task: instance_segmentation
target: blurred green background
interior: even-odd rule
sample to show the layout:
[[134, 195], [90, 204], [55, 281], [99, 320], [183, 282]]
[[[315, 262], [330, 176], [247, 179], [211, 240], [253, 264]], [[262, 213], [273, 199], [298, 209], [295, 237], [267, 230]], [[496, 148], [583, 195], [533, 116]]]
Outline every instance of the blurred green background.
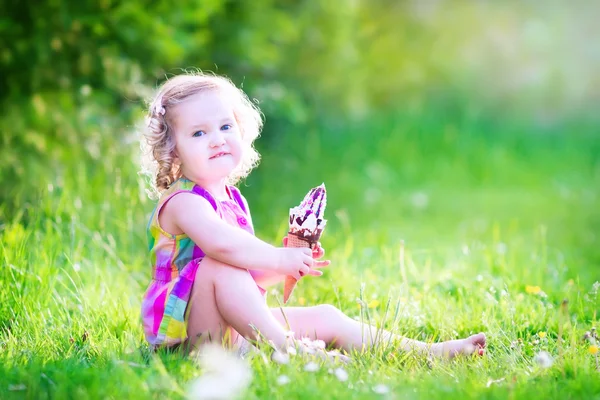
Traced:
[[[463, 288], [486, 308], [489, 289], [523, 292], [526, 285], [540, 285], [554, 305], [570, 293], [585, 293], [600, 276], [600, 115], [600, 24], [600, 2], [546, 2], [332, 0], [328, 1], [87, 1], [3, 2], [0, 17], [0, 243], [0, 330], [17, 341], [0, 340], [0, 347], [34, 349], [41, 343], [24, 320], [36, 321], [35, 331], [52, 338], [55, 347], [70, 348], [61, 329], [77, 337], [85, 329], [105, 339], [103, 349], [73, 356], [72, 363], [105, 358], [114, 350], [143, 342], [137, 311], [150, 275], [144, 228], [153, 204], [145, 192], [147, 177], [141, 172], [139, 143], [145, 104], [157, 86], [170, 76], [197, 69], [226, 75], [259, 102], [267, 123], [257, 144], [263, 163], [240, 186], [249, 201], [259, 238], [278, 244], [286, 230], [287, 212], [309, 189], [325, 181], [329, 192], [328, 226], [322, 240], [333, 262], [330, 275], [297, 289], [311, 303], [327, 301], [352, 311], [362, 281], [379, 295], [402, 281], [416, 292], [436, 294], [441, 305], [456, 301], [465, 320], [455, 326], [457, 315], [436, 307], [428, 311], [429, 325], [405, 325], [408, 329], [465, 334], [494, 322], [467, 320]], [[495, 323], [519, 336], [544, 328], [549, 316], [527, 320], [502, 319], [500, 312]], [[573, 311], [583, 324], [596, 320], [597, 299]], [[402, 275], [397, 268], [399, 242], [404, 241], [410, 258]], [[6, 367], [13, 377], [21, 376], [18, 352], [7, 357], [16, 368]], [[49, 310], [41, 318], [34, 310]]]
[[[341, 209], [357, 225], [411, 237], [401, 226], [406, 219], [436, 221], [435, 212], [456, 222], [485, 211], [498, 219], [523, 218], [535, 224], [558, 220], [562, 229], [573, 225], [572, 242], [595, 249], [599, 219], [594, 206], [598, 192], [600, 147], [597, 110], [600, 103], [600, 48], [594, 39], [600, 31], [594, 19], [600, 6], [584, 1], [571, 8], [558, 1], [543, 2], [347, 1], [183, 1], [178, 3], [99, 1], [6, 4], [0, 20], [0, 63], [4, 79], [0, 80], [2, 143], [0, 149], [0, 221], [28, 220], [35, 216], [72, 218], [62, 203], [77, 202], [77, 218], [92, 230], [120, 230], [111, 220], [139, 224], [148, 208], [140, 178], [138, 142], [144, 106], [155, 88], [169, 76], [196, 69], [225, 74], [260, 102], [267, 124], [257, 145], [263, 156], [262, 166], [249, 177], [243, 190], [250, 200], [260, 232], [270, 236], [281, 229], [285, 212], [308, 188], [325, 181], [330, 189], [331, 213]], [[457, 232], [431, 224], [419, 239], [438, 240], [431, 235]], [[582, 200], [578, 219], [569, 214], [572, 202]], [[270, 218], [273, 204], [281, 209], [281, 219]], [[585, 260], [598, 262], [598, 251], [592, 249]], [[565, 205], [549, 213], [545, 205]], [[139, 193], [132, 204], [131, 187]]]

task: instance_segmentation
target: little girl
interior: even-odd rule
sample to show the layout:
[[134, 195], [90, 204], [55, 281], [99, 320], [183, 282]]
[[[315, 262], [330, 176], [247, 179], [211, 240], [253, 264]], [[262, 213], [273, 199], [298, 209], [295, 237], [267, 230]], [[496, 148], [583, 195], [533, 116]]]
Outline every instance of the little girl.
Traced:
[[152, 263], [152, 280], [144, 296], [142, 307], [143, 324], [146, 337], [152, 347], [183, 345], [190, 349], [210, 340], [226, 341], [231, 345], [237, 346], [262, 336], [283, 352], [287, 349], [288, 341], [308, 337], [347, 351], [376, 345], [378, 341], [396, 343], [399, 350], [410, 350], [448, 357], [482, 351], [486, 343], [485, 335], [480, 333], [464, 339], [430, 344], [401, 337], [386, 331], [377, 335], [375, 327], [364, 325], [347, 316], [332, 305], [325, 304], [309, 307], [268, 308], [265, 298], [265, 288], [284, 279], [287, 274], [299, 279], [306, 275], [321, 276], [320, 268], [328, 265], [330, 261], [318, 261], [325, 253], [320, 244], [314, 249], [284, 247], [275, 247], [255, 237], [248, 204], [234, 184], [249, 173], [257, 164], [259, 155], [252, 146], [262, 127], [261, 113], [242, 91], [224, 77], [201, 74], [177, 76], [166, 81], [159, 89], [149, 108], [146, 138], [156, 170], [155, 183], [160, 198], [148, 224], [149, 247]]

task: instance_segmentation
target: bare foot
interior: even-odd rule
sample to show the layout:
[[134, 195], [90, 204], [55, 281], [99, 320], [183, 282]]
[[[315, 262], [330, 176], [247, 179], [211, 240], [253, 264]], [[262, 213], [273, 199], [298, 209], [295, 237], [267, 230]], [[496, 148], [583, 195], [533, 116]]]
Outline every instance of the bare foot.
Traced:
[[440, 356], [449, 358], [453, 358], [459, 355], [469, 355], [476, 353], [480, 355], [484, 355], [484, 349], [486, 345], [486, 337], [484, 333], [477, 333], [479, 334], [472, 335], [467, 338], [463, 339], [446, 341], [446, 342], [437, 343], [431, 346], [431, 355]]

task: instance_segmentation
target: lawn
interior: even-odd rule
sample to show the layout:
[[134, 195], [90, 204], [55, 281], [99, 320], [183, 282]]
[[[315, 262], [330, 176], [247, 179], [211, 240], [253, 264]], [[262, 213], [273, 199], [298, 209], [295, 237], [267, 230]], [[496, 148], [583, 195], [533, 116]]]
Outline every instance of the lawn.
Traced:
[[[272, 129], [258, 146], [264, 158], [260, 167], [239, 187], [249, 200], [258, 237], [278, 245], [286, 230], [287, 209], [299, 201], [307, 190], [325, 181], [328, 191], [327, 228], [321, 241], [332, 263], [323, 276], [300, 281], [290, 305], [333, 304], [352, 317], [366, 320], [409, 337], [424, 340], [446, 340], [484, 331], [489, 339], [486, 356], [443, 362], [383, 347], [352, 355], [353, 361], [344, 367], [349, 379], [339, 379], [330, 365], [319, 363], [317, 371], [305, 371], [309, 356], [292, 356], [289, 364], [269, 363], [260, 350], [245, 358], [252, 371], [252, 382], [242, 398], [580, 398], [600, 398], [600, 373], [595, 348], [581, 337], [598, 324], [600, 259], [600, 142], [593, 124], [569, 120], [551, 128], [524, 119], [502, 120], [425, 110], [405, 114], [372, 116], [363, 121], [322, 124], [312, 121], [301, 127], [289, 127], [276, 139]], [[167, 352], [149, 353], [144, 342], [139, 315], [140, 299], [151, 275], [144, 227], [154, 204], [145, 193], [144, 175], [139, 175], [138, 146], [134, 128], [115, 119], [111, 124], [81, 123], [99, 130], [84, 142], [45, 143], [48, 157], [23, 164], [25, 173], [0, 182], [11, 202], [0, 206], [0, 398], [181, 398], [202, 371], [192, 357]], [[281, 286], [268, 291], [268, 303], [275, 307], [282, 296]], [[553, 362], [540, 364], [535, 357], [545, 350]], [[285, 374], [290, 383], [279, 384]]]

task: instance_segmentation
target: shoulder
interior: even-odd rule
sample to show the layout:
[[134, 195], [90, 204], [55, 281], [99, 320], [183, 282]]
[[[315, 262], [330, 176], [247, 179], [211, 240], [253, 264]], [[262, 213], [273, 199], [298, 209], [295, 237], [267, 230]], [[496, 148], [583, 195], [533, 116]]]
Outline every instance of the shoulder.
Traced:
[[200, 212], [209, 212], [214, 213], [217, 209], [217, 205], [213, 197], [205, 190], [186, 179], [181, 178], [177, 181], [167, 191], [161, 200], [165, 213], [172, 215], [188, 215], [197, 210]]
[[181, 203], [198, 202], [202, 204], [209, 203], [215, 211], [217, 208], [216, 202], [210, 193], [186, 178], [180, 178], [167, 189], [161, 197], [158, 205], [169, 203]]
[[181, 178], [174, 182], [166, 189], [161, 193], [158, 202], [159, 208], [163, 204], [170, 201], [171, 198], [178, 194], [182, 192], [189, 192], [193, 190], [193, 184], [188, 180]]
[[162, 220], [161, 222], [167, 230], [176, 233], [187, 233], [195, 226], [206, 224], [215, 219], [220, 219], [215, 210], [209, 201], [203, 197], [193, 192], [182, 191], [176, 193], [165, 205], [161, 216]]
[[172, 209], [177, 212], [188, 213], [194, 209], [200, 209], [198, 210], [214, 213], [215, 211], [209, 199], [192, 191], [181, 191], [174, 193], [165, 206], [168, 209]]

